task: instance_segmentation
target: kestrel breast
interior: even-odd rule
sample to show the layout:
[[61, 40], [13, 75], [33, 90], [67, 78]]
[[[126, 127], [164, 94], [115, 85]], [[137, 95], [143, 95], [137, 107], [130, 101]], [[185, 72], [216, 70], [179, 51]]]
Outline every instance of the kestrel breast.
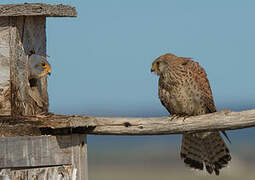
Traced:
[[176, 77], [181, 79], [179, 79], [178, 83], [169, 83], [169, 78], [160, 78], [159, 85], [159, 99], [160, 97], [162, 103], [167, 109], [171, 114], [190, 115], [194, 115], [205, 114], [207, 110], [203, 97], [196, 81], [188, 76], [189, 75], [186, 76]]

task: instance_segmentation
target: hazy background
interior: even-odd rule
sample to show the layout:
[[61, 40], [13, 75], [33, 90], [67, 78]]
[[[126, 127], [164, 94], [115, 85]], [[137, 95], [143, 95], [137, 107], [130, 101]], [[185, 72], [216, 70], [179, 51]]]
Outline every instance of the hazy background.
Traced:
[[[78, 13], [78, 18], [47, 18], [47, 41], [49, 60], [52, 65], [53, 72], [49, 79], [48, 87], [50, 99], [50, 111], [61, 114], [78, 114], [98, 116], [168, 116], [167, 112], [160, 103], [157, 96], [157, 77], [150, 73], [151, 62], [157, 57], [165, 53], [170, 52], [180, 56], [192, 57], [206, 69], [213, 93], [217, 109], [230, 109], [236, 111], [255, 108], [255, 98], [254, 94], [255, 86], [254, 79], [255, 25], [254, 21], [255, 13], [255, 1], [219, 0], [210, 1], [198, 0], [194, 1], [174, 0], [82, 0], [78, 1], [72, 0], [59, 1], [53, 0], [38, 1], [31, 0], [0, 1], [4, 3], [41, 2], [55, 4], [61, 3], [76, 6]], [[185, 168], [179, 157], [180, 136], [175, 134], [170, 136], [124, 137], [108, 136], [88, 136], [89, 152], [89, 176], [91, 180], [104, 179], [138, 179], [192, 179], [205, 178], [202, 173], [197, 174]], [[253, 138], [255, 134], [254, 128], [229, 132], [233, 143], [229, 146], [233, 156], [232, 165], [217, 179], [241, 179], [245, 173], [247, 179], [254, 179], [255, 159], [254, 155], [255, 145]]]

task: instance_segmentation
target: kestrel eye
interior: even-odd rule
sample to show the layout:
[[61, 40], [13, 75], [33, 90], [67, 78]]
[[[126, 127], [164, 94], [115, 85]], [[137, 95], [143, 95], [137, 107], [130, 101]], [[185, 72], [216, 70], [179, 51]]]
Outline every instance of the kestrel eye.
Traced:
[[42, 68], [46, 68], [47, 66], [48, 65], [44, 62], [42, 62], [41, 65]]

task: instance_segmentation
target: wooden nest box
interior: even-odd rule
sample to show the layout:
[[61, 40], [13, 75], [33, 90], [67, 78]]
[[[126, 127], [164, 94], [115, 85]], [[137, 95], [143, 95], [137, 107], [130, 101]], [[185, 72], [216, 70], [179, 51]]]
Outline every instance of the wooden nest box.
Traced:
[[4, 115], [21, 116], [43, 114], [47, 114], [49, 105], [48, 101], [47, 84], [47, 79], [43, 78], [38, 82], [36, 84], [42, 104], [40, 104], [31, 97], [31, 85], [28, 80], [28, 61], [29, 55], [34, 54], [46, 56], [46, 17], [76, 17], [76, 11], [74, 7], [63, 5], [57, 5], [39, 4], [16, 4], [0, 5], [0, 114]]
[[[46, 17], [76, 17], [76, 11], [74, 7], [63, 5], [52, 5], [35, 3], [29, 4], [12, 4], [0, 5], [0, 121], [0, 132], [1, 136], [0, 141], [0, 179], [25, 179], [29, 180], [38, 179], [73, 179], [80, 180], [87, 179], [86, 160], [86, 136], [83, 134], [73, 134], [57, 136], [42, 136], [38, 128], [32, 127], [24, 122], [19, 125], [20, 120], [24, 117], [34, 117], [34, 115], [48, 114], [49, 102], [48, 104], [47, 81], [46, 77], [40, 79], [35, 83], [29, 82], [29, 60], [31, 53], [46, 57]], [[38, 97], [41, 99], [41, 104], [35, 101], [31, 96], [31, 92], [36, 88]], [[29, 133], [24, 134], [21, 132], [29, 132], [26, 130], [30, 128]], [[37, 122], [34, 125], [41, 124]], [[15, 137], [7, 137], [9, 136], [17, 136]]]

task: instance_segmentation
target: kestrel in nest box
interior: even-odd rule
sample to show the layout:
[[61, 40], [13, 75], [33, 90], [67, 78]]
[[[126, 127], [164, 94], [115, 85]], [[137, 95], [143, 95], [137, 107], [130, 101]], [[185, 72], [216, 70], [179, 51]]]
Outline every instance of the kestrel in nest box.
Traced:
[[39, 92], [38, 86], [38, 82], [40, 79], [45, 77], [51, 73], [51, 66], [49, 62], [47, 61], [45, 57], [35, 54], [31, 54], [29, 57], [29, 77], [28, 77], [30, 89], [29, 87], [28, 92], [30, 96], [36, 103], [39, 107], [43, 107], [46, 103], [41, 97], [40, 90]]
[[50, 75], [51, 71], [51, 66], [49, 62], [47, 61], [45, 57], [39, 55], [33, 54], [29, 57], [30, 71], [29, 79], [36, 78], [34, 79], [39, 79], [48, 75]]

